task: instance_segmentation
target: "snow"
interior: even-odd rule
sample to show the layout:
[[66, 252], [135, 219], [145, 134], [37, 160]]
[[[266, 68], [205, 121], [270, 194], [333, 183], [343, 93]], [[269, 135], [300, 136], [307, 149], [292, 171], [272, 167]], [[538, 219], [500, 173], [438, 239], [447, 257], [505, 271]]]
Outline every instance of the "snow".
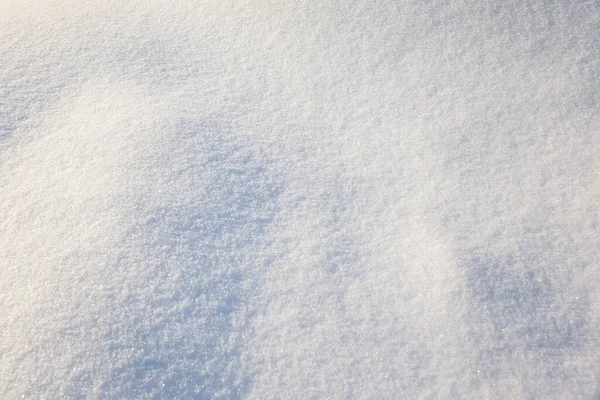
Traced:
[[358, 0], [351, 2], [301, 0], [290, 2], [244, 0], [142, 1], [3, 0], [0, 4], [0, 398], [337, 399], [412, 398], [597, 398], [600, 394], [600, 131], [600, 3], [594, 0], [420, 1]]

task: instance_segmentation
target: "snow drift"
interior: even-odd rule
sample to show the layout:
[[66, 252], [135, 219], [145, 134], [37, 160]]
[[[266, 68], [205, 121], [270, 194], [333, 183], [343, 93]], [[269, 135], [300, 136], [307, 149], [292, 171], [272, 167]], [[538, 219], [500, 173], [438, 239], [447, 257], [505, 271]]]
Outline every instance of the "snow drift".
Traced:
[[2, 1], [0, 9], [0, 397], [7, 398], [595, 398], [599, 395], [600, 329], [599, 209], [600, 137], [600, 5], [595, 1], [293, 1], [40, 1]]

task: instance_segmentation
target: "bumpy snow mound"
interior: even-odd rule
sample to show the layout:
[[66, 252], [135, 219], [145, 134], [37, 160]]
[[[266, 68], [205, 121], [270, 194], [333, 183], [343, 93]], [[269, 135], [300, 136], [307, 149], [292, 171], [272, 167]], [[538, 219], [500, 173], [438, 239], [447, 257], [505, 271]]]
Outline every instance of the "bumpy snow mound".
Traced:
[[370, 399], [385, 398], [596, 398], [600, 393], [600, 4], [596, 1], [389, 1], [134, 1], [4, 0], [0, 5], [0, 398], [199, 398]]

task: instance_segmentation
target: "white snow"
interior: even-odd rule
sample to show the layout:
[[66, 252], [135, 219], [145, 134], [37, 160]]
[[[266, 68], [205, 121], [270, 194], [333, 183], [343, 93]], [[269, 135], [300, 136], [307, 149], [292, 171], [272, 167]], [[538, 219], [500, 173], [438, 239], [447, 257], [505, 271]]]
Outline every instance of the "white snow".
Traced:
[[596, 0], [420, 1], [253, 0], [147, 1], [4, 0], [0, 2], [0, 398], [127, 398], [204, 399], [597, 398], [600, 394], [600, 5]]

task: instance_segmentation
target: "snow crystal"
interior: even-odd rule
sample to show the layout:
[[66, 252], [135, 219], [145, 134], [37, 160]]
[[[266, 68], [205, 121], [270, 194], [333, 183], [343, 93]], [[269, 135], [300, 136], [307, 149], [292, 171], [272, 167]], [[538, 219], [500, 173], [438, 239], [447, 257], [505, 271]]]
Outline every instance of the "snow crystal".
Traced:
[[596, 1], [395, 1], [385, 0], [276, 2], [248, 0], [77, 2], [71, 0], [4, 1], [0, 6], [0, 398], [167, 398], [172, 399], [303, 398], [598, 398], [600, 369], [600, 224], [600, 4]]

